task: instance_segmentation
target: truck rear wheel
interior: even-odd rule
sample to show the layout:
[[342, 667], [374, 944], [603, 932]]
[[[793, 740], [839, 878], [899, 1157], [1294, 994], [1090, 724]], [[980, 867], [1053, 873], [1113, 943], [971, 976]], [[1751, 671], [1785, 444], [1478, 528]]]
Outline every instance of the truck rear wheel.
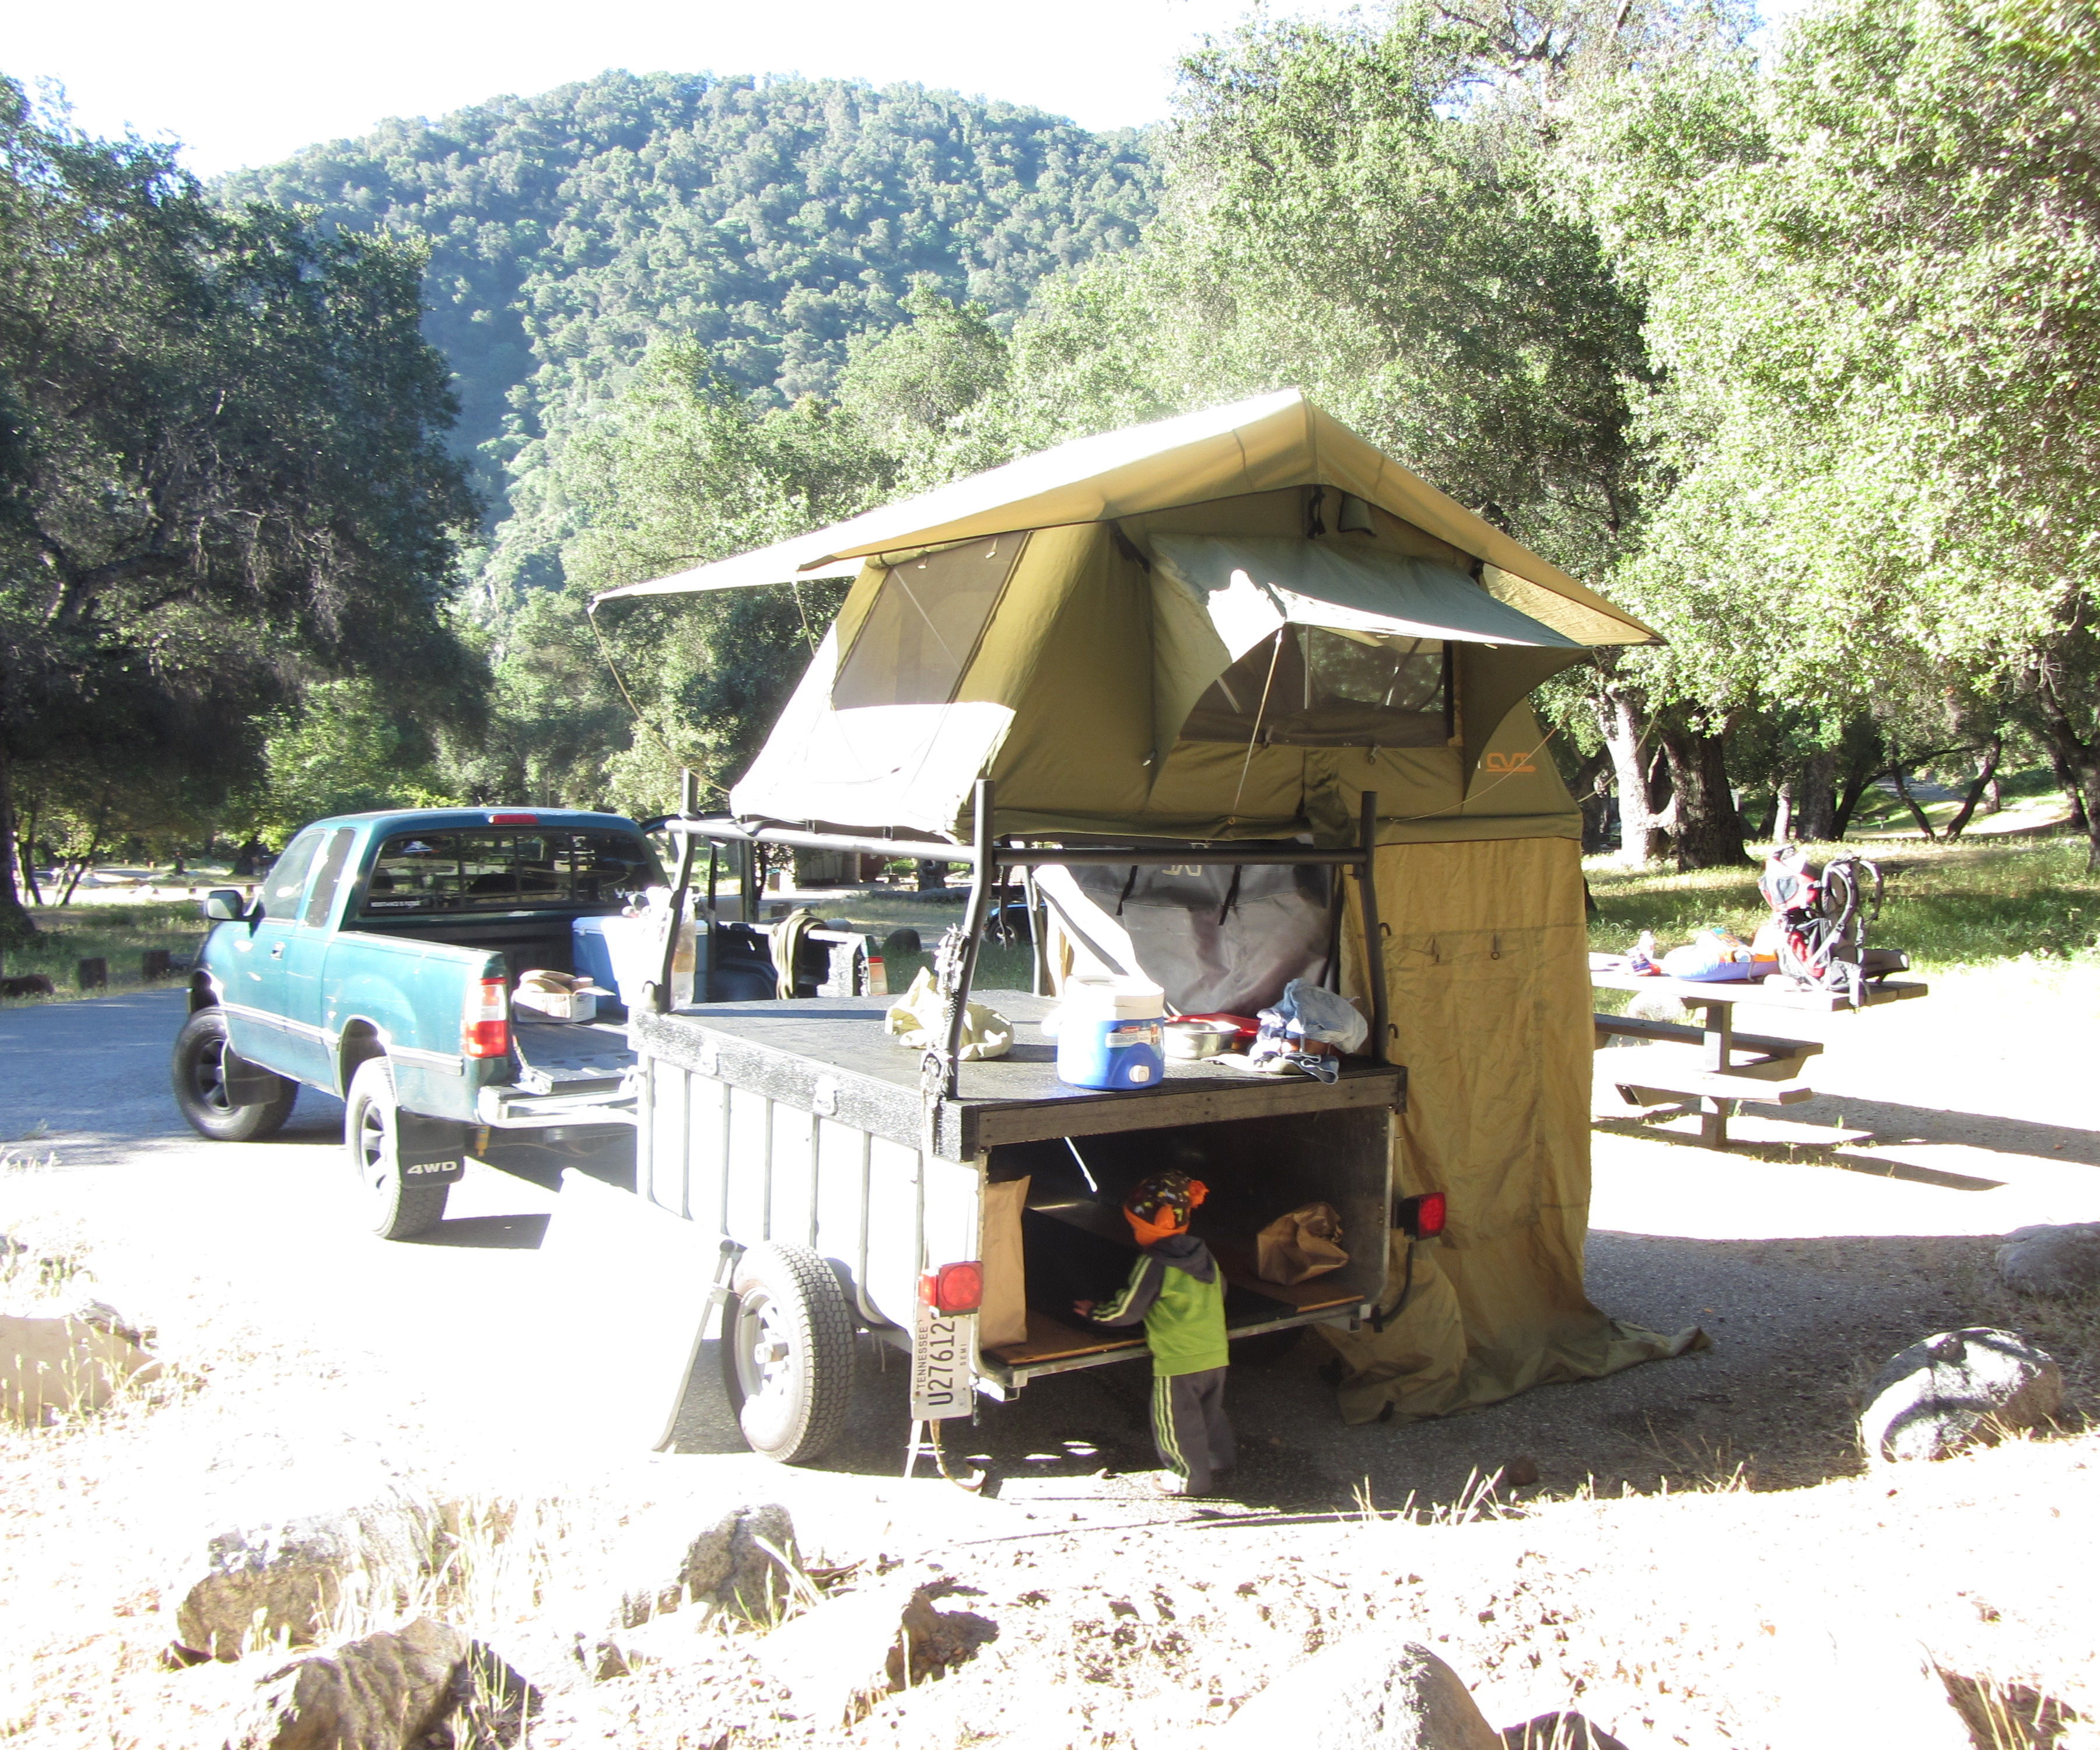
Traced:
[[356, 1066], [345, 1100], [345, 1142], [365, 1200], [373, 1231], [382, 1239], [404, 1240], [426, 1232], [443, 1218], [449, 1189], [448, 1184], [414, 1185], [405, 1183], [399, 1165], [399, 1113], [391, 1065], [384, 1057], [373, 1057]]
[[210, 1007], [192, 1013], [178, 1034], [172, 1056], [171, 1074], [174, 1099], [185, 1121], [201, 1135], [216, 1140], [244, 1141], [266, 1139], [280, 1131], [293, 1109], [299, 1084], [239, 1059], [230, 1046], [223, 1010]]
[[725, 1311], [721, 1352], [726, 1392], [748, 1444], [758, 1453], [783, 1463], [802, 1463], [823, 1457], [842, 1433], [851, 1396], [854, 1369], [854, 1323], [844, 1290], [831, 1267], [808, 1247], [769, 1243], [751, 1248], [738, 1263]]

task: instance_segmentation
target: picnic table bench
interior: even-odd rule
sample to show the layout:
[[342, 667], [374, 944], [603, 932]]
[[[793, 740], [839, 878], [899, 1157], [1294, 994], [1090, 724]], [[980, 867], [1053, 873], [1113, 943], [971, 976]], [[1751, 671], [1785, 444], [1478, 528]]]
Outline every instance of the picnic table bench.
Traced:
[[1701, 1014], [1697, 1025], [1599, 1013], [1593, 1017], [1599, 1049], [1620, 1038], [1644, 1042], [1634, 1050], [1617, 1050], [1608, 1068], [1612, 1082], [1630, 1105], [1696, 1102], [1701, 1115], [1700, 1140], [1706, 1148], [1726, 1148], [1727, 1121], [1740, 1102], [1789, 1105], [1813, 1098], [1815, 1090], [1799, 1073], [1807, 1059], [1824, 1049], [1820, 1041], [1736, 1033], [1733, 1011], [1738, 1003], [1814, 1014], [1870, 1007], [1924, 996], [1929, 987], [1922, 982], [1884, 981], [1868, 986], [1856, 1005], [1842, 993], [1768, 986], [1760, 982], [1705, 982], [1634, 974], [1620, 968], [1591, 966], [1593, 987], [1670, 995]]

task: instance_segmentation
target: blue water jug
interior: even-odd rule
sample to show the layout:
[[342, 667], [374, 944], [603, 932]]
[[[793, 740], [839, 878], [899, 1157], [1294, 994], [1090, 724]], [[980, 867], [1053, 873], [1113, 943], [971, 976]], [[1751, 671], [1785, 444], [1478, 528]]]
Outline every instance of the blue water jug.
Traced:
[[1070, 1085], [1096, 1089], [1123, 1089], [1157, 1085], [1164, 1073], [1162, 1026], [1164, 1018], [1163, 994], [1159, 987], [1143, 980], [1125, 977], [1079, 977], [1067, 980], [1058, 1012], [1057, 1069], [1059, 1078]]

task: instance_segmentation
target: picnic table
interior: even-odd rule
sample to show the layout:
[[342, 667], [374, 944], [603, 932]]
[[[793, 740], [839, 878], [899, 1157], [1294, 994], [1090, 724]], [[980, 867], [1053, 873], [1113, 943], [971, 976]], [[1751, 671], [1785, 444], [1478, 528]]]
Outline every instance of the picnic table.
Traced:
[[1615, 1051], [1608, 1069], [1621, 1097], [1635, 1106], [1696, 1102], [1701, 1116], [1700, 1141], [1708, 1148], [1726, 1148], [1727, 1121], [1740, 1101], [1787, 1105], [1811, 1099], [1815, 1091], [1799, 1073], [1807, 1058], [1824, 1050], [1819, 1041], [1736, 1033], [1734, 1011], [1738, 1004], [1815, 1014], [1871, 1007], [1925, 996], [1929, 987], [1921, 981], [1885, 980], [1867, 985], [1856, 1003], [1843, 993], [1769, 985], [1754, 981], [1709, 982], [1635, 974], [1621, 966], [1595, 963], [1611, 957], [1595, 956], [1590, 974], [1595, 988], [1667, 994], [1700, 1013], [1697, 1025], [1602, 1014], [1594, 1016], [1598, 1047], [1623, 1038], [1643, 1042], [1637, 1049]]

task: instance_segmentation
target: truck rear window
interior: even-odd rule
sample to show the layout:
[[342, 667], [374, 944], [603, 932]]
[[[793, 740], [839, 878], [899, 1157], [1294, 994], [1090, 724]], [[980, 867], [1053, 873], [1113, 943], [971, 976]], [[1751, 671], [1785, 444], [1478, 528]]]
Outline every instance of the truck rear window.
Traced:
[[603, 830], [519, 830], [498, 827], [395, 834], [383, 842], [368, 884], [363, 910], [367, 917], [428, 911], [500, 910], [608, 905], [664, 879], [654, 855], [639, 835]]

